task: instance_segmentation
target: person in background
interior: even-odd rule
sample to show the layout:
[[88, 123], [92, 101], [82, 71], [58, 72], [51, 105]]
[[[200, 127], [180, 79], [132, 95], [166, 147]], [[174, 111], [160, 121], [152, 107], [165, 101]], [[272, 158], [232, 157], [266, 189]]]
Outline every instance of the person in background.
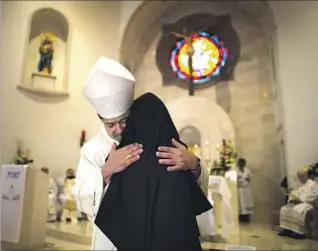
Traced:
[[62, 221], [63, 209], [64, 205], [64, 190], [65, 176], [63, 176], [57, 179], [57, 202], [60, 206], [58, 211], [57, 209], [57, 221], [60, 222]]
[[[57, 211], [57, 221], [62, 221], [62, 217], [64, 210], [67, 211], [67, 217], [65, 218], [66, 222], [70, 223], [72, 220], [72, 213], [76, 211], [77, 220], [80, 221], [87, 221], [88, 219], [87, 215], [84, 213], [80, 212], [77, 208], [76, 200], [74, 192], [74, 185], [76, 181], [76, 175], [74, 169], [70, 168], [66, 170], [66, 176], [63, 176], [59, 178], [57, 184], [58, 184], [58, 188], [57, 201], [61, 206], [60, 205], [60, 210]], [[75, 211], [74, 208], [74, 204], [75, 206]]]
[[251, 181], [251, 174], [250, 170], [246, 167], [246, 161], [243, 157], [238, 160], [238, 171], [237, 175], [238, 183], [239, 205], [239, 217], [241, 222], [248, 222], [250, 221], [250, 217], [253, 213], [254, 206], [252, 190]]
[[75, 178], [76, 178], [74, 170], [72, 168], [68, 168], [66, 172], [66, 176], [64, 184], [64, 208], [67, 212], [66, 222], [71, 222], [72, 220], [72, 213], [77, 211], [76, 201], [73, 194], [73, 188], [75, 184]]
[[[51, 177], [50, 176], [49, 185], [48, 204], [48, 214], [47, 221], [50, 222], [55, 222], [57, 219], [57, 211], [60, 210], [60, 206], [58, 202], [57, 201], [57, 185], [53, 178]], [[42, 167], [41, 170], [43, 172], [48, 175], [49, 175], [49, 169], [46, 167]]]
[[280, 226], [281, 230], [279, 233], [280, 236], [286, 236], [291, 237], [297, 239], [301, 239], [305, 238], [306, 228], [306, 216], [308, 211], [312, 209], [314, 204], [317, 199], [318, 195], [318, 184], [314, 181], [309, 179], [308, 174], [308, 168], [303, 168], [297, 172], [297, 177], [300, 183], [296, 188], [292, 190], [289, 196], [288, 204], [284, 205], [280, 210]]

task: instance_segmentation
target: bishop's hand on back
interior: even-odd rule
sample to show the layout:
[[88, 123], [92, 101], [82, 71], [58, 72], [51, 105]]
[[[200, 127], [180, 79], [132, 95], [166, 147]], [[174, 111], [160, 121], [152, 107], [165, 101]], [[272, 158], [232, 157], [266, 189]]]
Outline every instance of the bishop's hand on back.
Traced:
[[119, 149], [117, 149], [117, 147], [115, 143], [113, 143], [112, 148], [110, 152], [107, 160], [104, 165], [102, 169], [102, 175], [107, 185], [110, 181], [112, 174], [120, 172], [124, 170], [128, 167], [135, 162], [139, 160], [141, 152], [142, 153], [143, 152], [142, 145], [136, 143], [134, 144], [128, 145]]

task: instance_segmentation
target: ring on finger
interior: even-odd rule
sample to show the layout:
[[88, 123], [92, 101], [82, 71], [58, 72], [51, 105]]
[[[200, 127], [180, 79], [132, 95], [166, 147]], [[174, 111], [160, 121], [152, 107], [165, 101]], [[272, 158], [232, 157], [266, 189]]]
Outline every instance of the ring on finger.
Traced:
[[126, 160], [130, 159], [131, 158], [131, 154], [127, 154], [126, 156]]

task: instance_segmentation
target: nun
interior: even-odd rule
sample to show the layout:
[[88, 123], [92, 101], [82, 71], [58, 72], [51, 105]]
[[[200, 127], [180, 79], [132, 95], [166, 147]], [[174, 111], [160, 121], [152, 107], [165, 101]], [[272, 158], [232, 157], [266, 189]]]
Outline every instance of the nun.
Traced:
[[[161, 100], [152, 93], [147, 93], [136, 99], [130, 110], [130, 114], [119, 145], [118, 149], [139, 141], [143, 146], [143, 153], [138, 161], [132, 164], [130, 168], [113, 175], [107, 192], [103, 198], [101, 205], [95, 220], [95, 224], [111, 241], [119, 251], [138, 250], [156, 251], [167, 250], [202, 251], [199, 239], [200, 234], [196, 219], [196, 216], [211, 209], [211, 206], [190, 170], [171, 172], [167, 166], [160, 165], [156, 153], [160, 145], [172, 146], [171, 138], [175, 139], [178, 143], [184, 145], [180, 140], [179, 135], [165, 106]], [[108, 158], [113, 158], [111, 153]]]

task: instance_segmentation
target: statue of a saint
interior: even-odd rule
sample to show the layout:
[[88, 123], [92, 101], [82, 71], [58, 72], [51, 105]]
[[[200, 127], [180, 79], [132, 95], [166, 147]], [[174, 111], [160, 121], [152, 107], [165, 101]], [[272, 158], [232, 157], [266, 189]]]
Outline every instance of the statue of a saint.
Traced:
[[41, 73], [47, 74], [51, 74], [52, 70], [52, 63], [54, 51], [53, 45], [54, 43], [54, 35], [51, 33], [43, 33], [40, 35], [41, 39], [41, 43], [39, 49], [40, 56], [40, 60], [38, 64], [38, 71]]

